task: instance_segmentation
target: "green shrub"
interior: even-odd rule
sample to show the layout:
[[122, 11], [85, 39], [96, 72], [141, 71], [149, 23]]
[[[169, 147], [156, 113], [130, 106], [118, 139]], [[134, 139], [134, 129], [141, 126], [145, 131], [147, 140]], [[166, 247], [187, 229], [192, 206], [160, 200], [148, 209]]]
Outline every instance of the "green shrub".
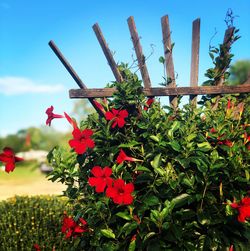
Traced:
[[[250, 231], [248, 217], [240, 222], [238, 211], [230, 206], [235, 199], [238, 203], [243, 197], [249, 198], [250, 182], [249, 178], [250, 142], [250, 96], [206, 97], [198, 108], [187, 105], [176, 111], [169, 107], [162, 107], [156, 99], [151, 106], [144, 108], [150, 103], [142, 92], [141, 81], [125, 67], [122, 71], [125, 82], [112, 84], [117, 89], [112, 99], [100, 101], [99, 109], [104, 111], [106, 116], [100, 117], [94, 114], [80, 124], [81, 132], [77, 127], [76, 123], [68, 118], [74, 128], [73, 137], [69, 142], [72, 148], [71, 152], [59, 146], [50, 152], [49, 158], [54, 170], [51, 176], [51, 180], [60, 180], [68, 186], [65, 193], [73, 204], [76, 223], [81, 217], [87, 222], [89, 231], [84, 231], [74, 244], [75, 250], [146, 250], [150, 251], [163, 250], [227, 250], [233, 245], [235, 250], [249, 250]], [[118, 182], [129, 184], [126, 188], [119, 188]], [[108, 167], [104, 176], [100, 168]], [[127, 154], [121, 163], [122, 151]], [[111, 111], [115, 114], [119, 111], [119, 117], [112, 116]], [[108, 185], [110, 177], [115, 181]], [[91, 139], [95, 142], [94, 148]]]
[[61, 232], [62, 218], [64, 211], [69, 210], [69, 208], [66, 204], [67, 200], [56, 196], [35, 196], [31, 197], [25, 196], [17, 196], [0, 202], [0, 213], [1, 217], [0, 224], [0, 251], [25, 251], [34, 250], [34, 244], [38, 244], [42, 250], [50, 251], [55, 250], [69, 250], [70, 242], [66, 242], [64, 237]]

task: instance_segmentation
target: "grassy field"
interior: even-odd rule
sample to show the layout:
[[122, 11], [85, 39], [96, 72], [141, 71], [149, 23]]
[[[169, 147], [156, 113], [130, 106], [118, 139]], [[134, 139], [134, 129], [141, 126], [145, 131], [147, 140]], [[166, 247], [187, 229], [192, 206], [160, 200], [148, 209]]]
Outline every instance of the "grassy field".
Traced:
[[41, 173], [38, 166], [35, 162], [25, 162], [24, 164], [18, 163], [14, 172], [7, 173], [0, 169], [0, 200], [6, 199], [15, 195], [32, 195], [51, 194], [49, 195], [56, 194], [62, 194], [62, 192], [66, 187], [60, 183], [54, 183], [50, 181], [46, 178], [46, 175]]

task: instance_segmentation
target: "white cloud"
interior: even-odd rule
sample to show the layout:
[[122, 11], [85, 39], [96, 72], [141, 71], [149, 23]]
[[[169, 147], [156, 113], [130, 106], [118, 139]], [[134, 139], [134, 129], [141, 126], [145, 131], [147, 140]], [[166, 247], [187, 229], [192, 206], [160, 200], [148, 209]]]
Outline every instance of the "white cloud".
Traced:
[[65, 89], [63, 85], [59, 84], [54, 85], [42, 84], [27, 78], [19, 77], [12, 77], [9, 76], [5, 77], [0, 77], [0, 93], [7, 95], [17, 95], [35, 93], [54, 93], [62, 91]]

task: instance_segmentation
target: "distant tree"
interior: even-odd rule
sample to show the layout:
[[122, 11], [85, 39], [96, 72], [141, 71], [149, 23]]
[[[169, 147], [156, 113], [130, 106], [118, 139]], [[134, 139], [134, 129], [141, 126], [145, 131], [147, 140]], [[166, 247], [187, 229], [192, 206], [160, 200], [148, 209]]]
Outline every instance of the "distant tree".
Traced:
[[72, 111], [71, 114], [77, 121], [81, 121], [85, 119], [86, 119], [87, 115], [93, 113], [95, 111], [93, 107], [91, 105], [89, 101], [85, 99], [79, 99], [81, 100], [77, 100], [75, 103]]
[[227, 85], [238, 85], [242, 84], [247, 81], [248, 78], [250, 78], [250, 60], [238, 60], [240, 61], [236, 61], [233, 65], [230, 66], [229, 71], [230, 75], [228, 81], [227, 80]]

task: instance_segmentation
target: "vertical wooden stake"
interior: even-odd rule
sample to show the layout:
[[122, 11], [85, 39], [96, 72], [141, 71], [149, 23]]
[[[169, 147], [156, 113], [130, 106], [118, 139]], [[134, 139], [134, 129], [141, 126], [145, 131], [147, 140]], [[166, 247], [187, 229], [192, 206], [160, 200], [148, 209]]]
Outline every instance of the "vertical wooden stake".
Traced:
[[[175, 74], [173, 61], [172, 54], [172, 50], [171, 35], [169, 23], [168, 15], [161, 17], [162, 34], [163, 38], [164, 53], [167, 76], [168, 80], [171, 80], [171, 82], [166, 88], [176, 87]], [[169, 97], [170, 105], [175, 109], [177, 109], [178, 102], [177, 101], [177, 97], [172, 96], [174, 97]]]
[[112, 71], [115, 77], [117, 82], [122, 82], [123, 80], [123, 79], [119, 71], [116, 63], [110, 50], [111, 49], [109, 49], [104, 37], [98, 24], [99, 23], [97, 23], [93, 25], [93, 29], [100, 44], [105, 56]]
[[[199, 56], [200, 38], [200, 20], [199, 18], [195, 20], [194, 19], [192, 26], [192, 50], [191, 63], [190, 82], [190, 87], [196, 87], [198, 86], [198, 82], [199, 64]], [[190, 102], [195, 106], [197, 102], [197, 96], [191, 95], [190, 96]]]
[[142, 48], [140, 43], [140, 39], [137, 32], [135, 24], [134, 19], [131, 15], [127, 20], [131, 36], [134, 47], [136, 54], [140, 70], [144, 85], [146, 88], [150, 88], [151, 87], [151, 83], [147, 68], [146, 66], [145, 57], [143, 54]]

